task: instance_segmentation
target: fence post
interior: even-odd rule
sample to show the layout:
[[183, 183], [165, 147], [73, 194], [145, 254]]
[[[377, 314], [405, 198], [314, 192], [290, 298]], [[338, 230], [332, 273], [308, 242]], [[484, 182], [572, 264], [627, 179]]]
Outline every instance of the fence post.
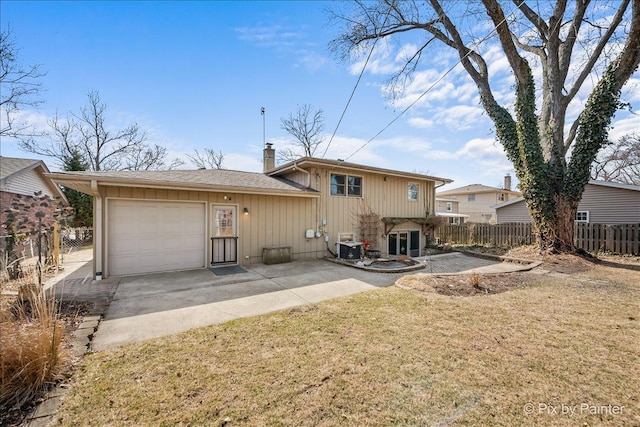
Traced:
[[59, 223], [55, 221], [54, 225], [53, 236], [53, 263], [57, 271], [59, 266], [60, 246], [60, 230]]

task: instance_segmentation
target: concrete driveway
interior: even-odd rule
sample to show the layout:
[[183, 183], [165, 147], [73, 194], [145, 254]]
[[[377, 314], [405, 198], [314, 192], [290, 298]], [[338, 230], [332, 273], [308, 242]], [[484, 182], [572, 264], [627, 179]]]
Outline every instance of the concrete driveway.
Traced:
[[244, 268], [245, 272], [219, 276], [206, 269], [117, 278], [95, 282], [92, 286], [115, 289], [115, 293], [103, 319], [93, 337], [91, 347], [92, 351], [100, 351], [128, 343], [174, 334], [190, 329], [224, 322], [243, 317], [249, 317], [392, 285], [404, 274], [427, 273], [451, 273], [472, 270], [495, 272], [514, 271], [522, 267], [455, 253], [421, 259], [428, 265], [424, 270], [402, 273], [385, 273], [369, 272], [320, 260], [297, 261], [284, 264], [273, 265], [255, 264]]

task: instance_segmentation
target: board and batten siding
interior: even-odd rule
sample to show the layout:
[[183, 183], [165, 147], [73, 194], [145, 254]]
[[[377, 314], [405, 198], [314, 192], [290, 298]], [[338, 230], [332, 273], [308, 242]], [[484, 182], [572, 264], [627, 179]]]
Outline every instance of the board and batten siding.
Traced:
[[[315, 229], [320, 231], [329, 238], [329, 247], [334, 250], [339, 233], [354, 232], [358, 236], [360, 214], [375, 213], [381, 218], [388, 217], [424, 218], [428, 214], [434, 214], [435, 200], [434, 182], [432, 181], [370, 173], [357, 170], [318, 168], [309, 168], [311, 188], [322, 193], [316, 204], [315, 210], [318, 223]], [[332, 196], [330, 189], [330, 174], [341, 174], [362, 177], [362, 197], [348, 196]], [[411, 182], [419, 185], [418, 201], [409, 201], [408, 196], [408, 187]], [[306, 184], [306, 173], [296, 172], [285, 177], [300, 184]], [[397, 226], [393, 230], [421, 230], [421, 225], [412, 223], [405, 223]], [[386, 250], [386, 237], [381, 236], [383, 254]], [[380, 223], [380, 229], [384, 231], [384, 225]]]
[[[316, 258], [324, 256], [326, 249], [325, 242], [321, 238], [305, 239], [305, 229], [316, 229], [315, 213], [317, 199], [312, 198], [211, 192], [201, 191], [175, 190], [108, 186], [101, 188], [101, 194], [107, 202], [112, 199], [126, 199], [172, 201], [200, 201], [206, 203], [206, 223], [207, 236], [211, 237], [211, 205], [228, 205], [237, 207], [238, 259], [239, 264], [262, 262], [262, 251], [265, 246], [277, 246], [284, 245], [291, 246], [293, 259]], [[210, 241], [206, 247], [207, 260], [211, 260]], [[249, 212], [246, 216], [242, 211], [246, 207]]]
[[[640, 223], [640, 191], [595, 184], [587, 184], [581, 201], [578, 206], [578, 211], [589, 211], [589, 223], [596, 224], [619, 224]], [[496, 209], [499, 224], [515, 222], [532, 222], [525, 203], [524, 200]]]

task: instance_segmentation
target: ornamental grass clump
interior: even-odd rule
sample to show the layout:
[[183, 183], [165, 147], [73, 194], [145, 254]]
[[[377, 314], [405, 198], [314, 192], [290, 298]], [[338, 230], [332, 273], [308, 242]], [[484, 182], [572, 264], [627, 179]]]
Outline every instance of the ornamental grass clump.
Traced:
[[64, 323], [57, 318], [57, 310], [55, 299], [47, 297], [40, 287], [23, 287], [20, 294], [22, 296], [12, 303], [5, 302], [0, 309], [0, 413], [14, 412], [45, 392], [47, 388], [62, 378], [70, 358], [68, 351], [63, 347]]

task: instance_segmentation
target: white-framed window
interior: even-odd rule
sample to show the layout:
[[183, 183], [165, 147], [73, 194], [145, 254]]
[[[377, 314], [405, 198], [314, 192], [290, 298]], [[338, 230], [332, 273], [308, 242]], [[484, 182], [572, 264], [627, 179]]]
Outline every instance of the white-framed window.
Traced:
[[498, 201], [504, 201], [506, 200], [506, 196], [505, 193], [500, 193], [498, 196]]
[[409, 183], [408, 186], [408, 200], [411, 201], [418, 201], [419, 184], [415, 183]]
[[331, 195], [343, 196], [362, 197], [362, 177], [347, 175], [335, 174], [331, 174], [330, 181], [330, 189]]
[[446, 202], [446, 210], [447, 212], [451, 212], [453, 210], [452, 207], [453, 206], [452, 202]]
[[576, 214], [575, 221], [578, 222], [582, 222], [589, 223], [589, 211], [577, 211]]
[[468, 197], [468, 201], [475, 201], [475, 196], [477, 195], [473, 194], [469, 194]]

